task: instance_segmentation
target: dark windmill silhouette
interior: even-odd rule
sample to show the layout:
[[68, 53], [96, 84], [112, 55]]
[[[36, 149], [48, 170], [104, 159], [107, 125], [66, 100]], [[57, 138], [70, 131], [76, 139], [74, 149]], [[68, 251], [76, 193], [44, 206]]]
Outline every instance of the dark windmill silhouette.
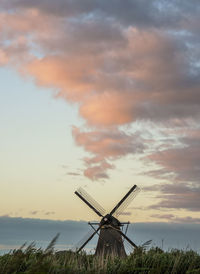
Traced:
[[[94, 223], [89, 222], [88, 224], [93, 228], [92, 233], [90, 233], [81, 241], [79, 243], [76, 247], [77, 252], [81, 251], [92, 238], [98, 233], [99, 237], [95, 253], [95, 255], [112, 255], [122, 257], [126, 256], [124, 245], [124, 240], [128, 241], [128, 242], [132, 247], [137, 248], [136, 244], [126, 236], [126, 233], [128, 228], [129, 222], [120, 222], [117, 217], [122, 213], [136, 195], [140, 189], [135, 185], [128, 191], [128, 192], [117, 204], [108, 214], [104, 215], [105, 211], [86, 191], [81, 188], [74, 192], [78, 197], [90, 207], [98, 216], [102, 218], [100, 223]], [[124, 225], [126, 225], [126, 229], [125, 234], [122, 230]]]

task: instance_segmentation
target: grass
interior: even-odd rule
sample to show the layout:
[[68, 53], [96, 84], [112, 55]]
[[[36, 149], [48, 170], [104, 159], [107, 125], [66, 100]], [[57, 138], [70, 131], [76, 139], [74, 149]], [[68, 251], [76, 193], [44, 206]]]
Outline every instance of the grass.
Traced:
[[107, 273], [111, 274], [120, 273], [132, 274], [130, 273], [151, 274], [166, 274], [170, 273], [179, 274], [200, 274], [200, 255], [192, 250], [185, 251], [176, 249], [166, 252], [165, 252], [159, 248], [152, 248], [147, 251], [142, 247], [140, 247], [124, 259], [107, 257], [108, 258], [96, 257], [93, 255], [88, 255], [84, 252], [77, 254], [71, 251], [62, 251], [54, 252], [54, 246], [58, 236], [56, 236], [45, 250], [35, 248], [34, 243], [27, 247], [24, 245], [17, 250], [14, 250], [7, 254], [0, 256], [0, 274], [21, 273], [34, 274], [53, 273], [75, 273], [79, 274], [86, 273]]

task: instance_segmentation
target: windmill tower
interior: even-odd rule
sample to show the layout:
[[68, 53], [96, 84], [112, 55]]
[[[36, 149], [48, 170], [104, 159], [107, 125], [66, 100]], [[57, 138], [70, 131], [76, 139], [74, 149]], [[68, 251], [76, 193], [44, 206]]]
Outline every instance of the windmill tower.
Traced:
[[129, 242], [135, 249], [138, 246], [131, 240], [130, 240], [122, 230], [123, 226], [126, 225], [128, 226], [129, 222], [120, 222], [117, 218], [124, 210], [129, 204], [139, 191], [140, 190], [135, 184], [128, 192], [117, 204], [109, 213], [105, 215], [105, 211], [90, 195], [86, 193], [86, 191], [81, 188], [74, 192], [78, 197], [92, 209], [98, 216], [102, 218], [100, 223], [94, 223], [89, 222], [88, 224], [92, 227], [93, 231], [88, 235], [80, 242], [76, 248], [77, 252], [81, 251], [92, 238], [98, 233], [99, 237], [95, 253], [95, 255], [112, 255], [125, 258], [126, 254], [123, 242], [125, 240]]

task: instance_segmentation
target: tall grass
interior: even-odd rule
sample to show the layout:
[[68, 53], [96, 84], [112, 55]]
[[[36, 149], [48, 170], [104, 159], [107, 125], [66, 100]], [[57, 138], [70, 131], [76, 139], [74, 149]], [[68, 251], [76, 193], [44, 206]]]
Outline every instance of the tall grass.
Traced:
[[108, 273], [112, 274], [119, 273], [133, 273], [168, 274], [166, 273], [183, 274], [185, 273], [190, 274], [200, 274], [200, 255], [197, 253], [191, 250], [186, 251], [174, 249], [168, 252], [165, 252], [159, 248], [152, 248], [148, 251], [141, 247], [135, 249], [133, 253], [123, 259], [115, 257], [96, 257], [93, 255], [88, 255], [84, 252], [77, 254], [71, 251], [61, 251], [55, 252], [54, 247], [57, 237], [57, 235], [45, 250], [35, 248], [34, 242], [27, 247], [23, 246], [17, 250], [11, 251], [10, 253], [0, 256], [0, 274], [19, 273], [41, 274], [46, 273], [103, 273]]

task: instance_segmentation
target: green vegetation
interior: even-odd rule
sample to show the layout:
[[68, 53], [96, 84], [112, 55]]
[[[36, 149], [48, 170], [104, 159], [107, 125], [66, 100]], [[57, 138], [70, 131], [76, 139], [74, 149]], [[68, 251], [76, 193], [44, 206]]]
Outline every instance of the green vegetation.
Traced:
[[141, 247], [136, 250], [124, 259], [116, 258], [98, 258], [92, 255], [88, 255], [85, 253], [77, 254], [71, 251], [64, 251], [54, 252], [54, 246], [56, 239], [55, 237], [46, 249], [47, 250], [36, 249], [34, 244], [29, 245], [28, 247], [22, 246], [20, 249], [12, 251], [8, 254], [0, 256], [0, 274], [19, 273], [35, 274], [52, 273], [75, 273], [79, 274], [86, 273], [108, 273], [112, 274], [121, 273], [132, 274], [130, 273], [159, 274], [165, 274], [170, 273], [179, 274], [195, 274], [200, 273], [200, 255], [192, 250], [188, 251], [172, 250], [169, 252], [165, 252], [159, 248], [152, 248], [148, 251]]

